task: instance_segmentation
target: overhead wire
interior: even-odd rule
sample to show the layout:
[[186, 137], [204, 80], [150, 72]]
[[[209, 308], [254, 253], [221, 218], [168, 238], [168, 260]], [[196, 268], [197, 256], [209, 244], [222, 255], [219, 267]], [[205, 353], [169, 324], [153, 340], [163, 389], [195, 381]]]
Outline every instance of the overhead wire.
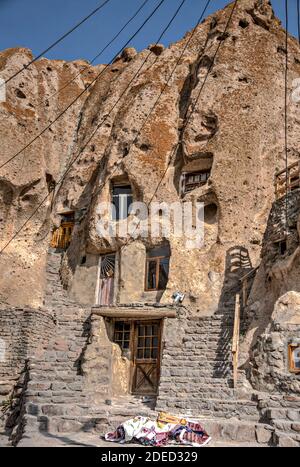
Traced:
[[69, 30], [60, 37], [53, 43], [40, 53], [33, 59], [12, 75], [7, 79], [6, 78], [5, 84], [7, 84], [21, 73], [25, 71], [34, 63], [40, 58], [61, 42], [77, 29], [89, 19], [97, 13], [107, 4], [112, 0], [106, 0], [102, 3], [79, 22]]
[[285, 207], [285, 224], [286, 236], [288, 233], [288, 70], [289, 72], [288, 65], [288, 29], [289, 25], [288, 10], [288, 0], [285, 0], [285, 60], [284, 83], [284, 140], [285, 162], [285, 176], [286, 174], [285, 181], [286, 186]]
[[[182, 134], [183, 134], [194, 112], [206, 82], [209, 74], [213, 68], [216, 57], [222, 44], [222, 41], [219, 41], [219, 43], [214, 54], [211, 62], [199, 91], [193, 106], [189, 115], [187, 118], [185, 123], [183, 127]], [[173, 157], [181, 143], [180, 140], [172, 151], [166, 168], [155, 189], [151, 197], [149, 202], [147, 204], [147, 209], [149, 207], [155, 197], [158, 190], [168, 170], [171, 163], [172, 163]], [[222, 35], [225, 38], [228, 29], [238, 2], [238, 0], [235, 0], [224, 30]], [[140, 223], [140, 221], [136, 226], [136, 227], [132, 234], [130, 239], [124, 244], [120, 247], [118, 251], [122, 251], [123, 248], [128, 245], [130, 241], [134, 238], [134, 234]]]
[[297, 0], [297, 26], [298, 38], [299, 43], [300, 41], [300, 0]]
[[10, 157], [3, 163], [0, 165], [0, 169], [1, 169], [21, 154], [25, 150], [29, 147], [39, 138], [47, 131], [67, 112], [80, 97], [88, 91], [91, 87], [103, 74], [107, 69], [116, 59], [129, 44], [143, 28], [148, 21], [150, 20], [166, 0], [161, 0], [143, 22], [141, 26], [138, 29], [115, 55], [111, 61], [105, 66], [81, 92], [77, 95], [75, 99], [71, 101], [65, 109], [56, 116], [54, 120], [50, 121], [50, 123], [39, 133], [24, 146], [18, 151]]
[[[131, 83], [139, 74], [142, 68], [152, 53], [150, 51], [140, 67], [126, 87], [126, 88], [116, 102], [109, 112], [99, 125], [97, 125], [96, 129], [84, 144], [76, 156], [71, 162], [58, 182], [57, 185], [61, 185], [69, 171], [74, 164], [95, 135], [97, 131], [107, 119], [110, 115], [111, 112], [115, 107], [122, 97], [126, 94], [129, 87]], [[20, 233], [26, 226], [35, 215], [41, 207], [46, 201], [54, 190], [52, 188], [49, 192], [38, 205], [35, 209], [16, 232], [0, 250], [1, 255], [9, 245]], [[176, 17], [184, 4], [188, 0], [181, 0], [180, 4], [173, 15], [171, 19], [160, 35], [156, 43], [157, 45]]]
[[140, 12], [146, 5], [150, 0], [144, 0], [142, 4], [116, 34], [112, 38], [92, 59], [88, 60], [89, 64], [85, 66], [67, 82], [55, 92], [45, 99], [41, 100], [36, 107], [39, 107], [40, 105], [44, 105], [49, 102], [49, 100], [61, 93], [65, 89], [71, 84], [81, 75], [87, 70], [90, 69], [90, 65], [94, 64], [94, 63], [109, 47], [121, 34], [132, 21], [137, 17]]

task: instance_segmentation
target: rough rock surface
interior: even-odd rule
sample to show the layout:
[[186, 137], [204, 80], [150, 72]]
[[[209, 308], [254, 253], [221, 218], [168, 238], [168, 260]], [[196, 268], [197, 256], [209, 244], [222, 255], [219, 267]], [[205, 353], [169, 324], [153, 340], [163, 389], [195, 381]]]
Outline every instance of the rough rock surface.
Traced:
[[[69, 63], [58, 60], [41, 59], [33, 64], [30, 68], [8, 83], [6, 87], [6, 100], [0, 104], [1, 122], [0, 129], [1, 145], [0, 166], [20, 150], [50, 123], [84, 88], [103, 66], [91, 67], [84, 61]], [[0, 172], [0, 227], [2, 248], [44, 199], [54, 183], [58, 181], [76, 142], [76, 134], [84, 101], [87, 96], [83, 95], [53, 126], [16, 158], [3, 167]], [[42, 304], [45, 285], [45, 261], [49, 240], [51, 201], [51, 194], [31, 220], [0, 257], [1, 279], [1, 301], [17, 305], [27, 305], [37, 307]], [[32, 54], [28, 49], [7, 49], [0, 53], [0, 74], [2, 79], [6, 79], [32, 59]], [[88, 68], [80, 76], [58, 93], [61, 88], [79, 73], [81, 68]]]
[[[153, 44], [139, 53], [129, 46], [110, 66], [92, 67], [82, 60], [71, 63], [42, 59], [7, 85], [7, 99], [0, 104], [2, 147], [0, 165], [17, 152], [52, 120], [102, 71], [101, 79], [96, 81], [52, 128], [0, 171], [0, 246], [4, 247], [44, 199], [49, 195], [37, 212], [0, 256], [0, 302], [4, 303], [0, 326], [11, 353], [17, 348], [17, 371], [9, 382], [7, 378], [14, 362], [1, 366], [3, 397], [16, 380], [21, 367], [34, 354], [36, 362], [27, 362], [20, 377], [11, 435], [15, 440], [25, 428], [27, 440], [50, 427], [56, 433], [106, 426], [109, 415], [102, 399], [128, 388], [128, 363], [112, 340], [112, 323], [91, 315], [91, 307], [97, 300], [99, 255], [116, 251], [116, 289], [114, 309], [150, 310], [171, 306], [172, 292], [179, 291], [185, 294], [184, 302], [176, 317], [165, 319], [158, 408], [204, 414], [216, 437], [243, 442], [249, 439], [262, 444], [299, 445], [299, 376], [287, 372], [286, 344], [299, 332], [299, 189], [288, 197], [290, 232], [284, 257], [275, 244], [284, 229], [285, 200], [274, 201], [274, 172], [284, 166], [284, 94], [285, 34], [268, 0], [240, 0], [225, 35], [224, 31], [234, 3], [207, 18], [196, 30], [168, 48]], [[183, 238], [169, 237], [170, 269], [166, 291], [158, 293], [144, 291], [146, 249], [161, 244], [164, 234], [153, 240], [139, 236], [133, 241], [120, 236], [100, 238], [97, 228], [98, 220], [107, 218], [107, 213], [99, 214], [100, 202], [111, 201], [111, 182], [123, 180], [132, 186], [134, 201], [174, 203], [204, 202], [204, 248], [190, 248]], [[243, 377], [237, 391], [232, 388], [231, 343], [236, 292], [241, 293], [241, 278], [260, 263], [243, 316], [242, 331], [247, 331], [242, 343]], [[60, 254], [47, 256], [51, 231], [60, 221], [59, 213], [64, 210], [75, 211], [75, 225], [70, 246], [60, 262]], [[10, 49], [0, 54], [0, 75], [6, 79], [32, 57], [26, 49]], [[289, 163], [299, 158], [298, 137], [300, 123], [297, 104], [289, 102]], [[182, 172], [212, 169], [207, 183], [184, 195], [179, 191]], [[289, 92], [300, 72], [300, 51], [298, 42], [289, 36]], [[34, 309], [46, 330], [30, 342], [30, 328]], [[70, 85], [58, 92], [83, 67], [87, 70]], [[118, 405], [110, 413], [126, 415]], [[70, 171], [58, 183], [71, 161]], [[10, 335], [9, 322], [18, 333]], [[24, 327], [17, 323], [19, 315], [24, 319]], [[186, 378], [189, 382], [193, 396], [187, 391]], [[45, 314], [38, 308], [42, 305], [47, 309]], [[91, 410], [91, 402], [100, 404]]]
[[[53, 213], [62, 206], [80, 210], [89, 208], [92, 191], [94, 196], [82, 230], [88, 238], [83, 239], [84, 246], [97, 253], [121, 244], [103, 245], [95, 231], [96, 207], [99, 201], [108, 197], [108, 182], [100, 193], [94, 194], [100, 181], [107, 182], [115, 165], [119, 164], [119, 173], [126, 174], [138, 193], [137, 200], [149, 201], [165, 170], [165, 176], [156, 193], [157, 200], [179, 201], [179, 175], [184, 168], [212, 162], [212, 173], [208, 184], [185, 197], [185, 201], [192, 198], [217, 206], [217, 215], [205, 225], [206, 240], [204, 249], [187, 251], [179, 239], [171, 239], [172, 261], [166, 297], [175, 289], [185, 291], [192, 307], [202, 313], [211, 314], [216, 310], [223, 284], [226, 255], [233, 246], [246, 248], [252, 265], [256, 265], [260, 251], [260, 244], [273, 194], [273, 175], [276, 166], [281, 166], [283, 153], [284, 33], [268, 1], [240, 0], [226, 35], [222, 36], [232, 5], [206, 19], [198, 28], [157, 105], [149, 117], [135, 143], [131, 144], [163, 88], [191, 33], [182, 40], [163, 50], [153, 46], [137, 54], [131, 49], [124, 53], [56, 124], [24, 152], [1, 170], [2, 216], [1, 246], [5, 244], [47, 194], [53, 180], [57, 182], [68, 161], [75, 156], [102, 119], [106, 120], [76, 162], [56, 196]], [[86, 62], [67, 63], [42, 59], [7, 85], [7, 101], [1, 104], [1, 162], [5, 161], [33, 137], [78, 94], [101, 67], [91, 67], [62, 92], [51, 98]], [[50, 230], [50, 196], [48, 200], [1, 256], [1, 297], [4, 302], [37, 306], [43, 302], [45, 260]], [[10, 49], [1, 53], [1, 77], [8, 77], [32, 57], [26, 49]], [[294, 38], [289, 38], [289, 89], [300, 72], [299, 48]], [[291, 108], [289, 141], [291, 158], [297, 154], [297, 137], [300, 122], [295, 115], [296, 109]], [[212, 70], [203, 84], [209, 65], [221, 40], [221, 46]], [[136, 79], [129, 83], [147, 56], [147, 61]], [[170, 163], [171, 153], [180, 139], [182, 143]], [[195, 103], [195, 110], [189, 121], [188, 116]], [[127, 94], [116, 104], [124, 89]], [[77, 262], [71, 260], [73, 273]], [[200, 97], [196, 104], [196, 98], [203, 85]]]

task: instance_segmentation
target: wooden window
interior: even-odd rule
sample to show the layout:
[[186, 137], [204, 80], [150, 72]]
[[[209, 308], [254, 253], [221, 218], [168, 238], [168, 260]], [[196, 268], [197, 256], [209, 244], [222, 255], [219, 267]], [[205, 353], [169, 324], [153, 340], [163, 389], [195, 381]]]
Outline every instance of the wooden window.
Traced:
[[169, 257], [161, 256], [159, 257], [150, 257], [146, 259], [146, 280], [145, 289], [146, 291], [157, 290], [165, 290], [167, 284], [169, 271]]
[[138, 334], [137, 339], [138, 337], [137, 348], [137, 354], [136, 358], [144, 360], [147, 359], [155, 359], [158, 357], [159, 349], [159, 325], [155, 324], [147, 323], [143, 324], [141, 323], [138, 327]]
[[61, 223], [60, 227], [54, 230], [52, 234], [52, 237], [50, 245], [53, 248], [63, 249], [67, 249], [70, 244], [73, 230], [75, 222], [75, 215], [74, 211], [65, 212], [60, 214], [61, 218]]
[[182, 191], [183, 193], [187, 193], [198, 187], [206, 184], [210, 176], [211, 171], [212, 170], [209, 169], [205, 170], [196, 172], [184, 173], [182, 176]]
[[289, 344], [288, 348], [289, 366], [289, 371], [293, 373], [300, 373], [300, 344]]
[[122, 321], [116, 321], [115, 323], [114, 336], [114, 342], [118, 344], [121, 348], [123, 350], [128, 349], [130, 348], [131, 328], [131, 324], [130, 322]]
[[115, 212], [113, 214], [113, 220], [122, 220], [127, 218], [129, 214], [129, 208], [133, 201], [132, 190], [130, 185], [113, 185], [112, 192], [112, 202], [115, 208]]

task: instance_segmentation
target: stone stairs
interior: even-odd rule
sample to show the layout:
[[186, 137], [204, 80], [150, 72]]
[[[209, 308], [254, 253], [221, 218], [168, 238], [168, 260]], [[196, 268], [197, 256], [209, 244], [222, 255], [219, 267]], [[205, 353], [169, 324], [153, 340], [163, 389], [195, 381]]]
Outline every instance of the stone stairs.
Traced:
[[273, 394], [275, 395], [261, 395], [259, 398], [259, 405], [263, 420], [274, 428], [273, 437], [273, 443], [278, 446], [283, 447], [300, 447], [300, 396], [292, 395]]
[[[121, 422], [138, 415], [156, 417], [158, 411], [165, 410], [171, 413], [200, 420], [213, 437], [231, 442], [257, 442], [256, 426], [259, 420], [259, 413], [256, 400], [252, 400], [251, 395], [238, 398], [232, 386], [231, 342], [233, 327], [233, 300], [227, 300], [222, 312], [209, 317], [193, 317], [183, 320], [182, 337], [182, 348], [168, 341], [167, 352], [164, 351], [160, 390], [156, 406], [154, 400], [146, 401], [142, 398], [130, 395], [111, 399], [95, 405], [90, 400], [85, 390], [84, 379], [81, 373], [81, 358], [89, 337], [90, 321], [90, 310], [79, 306], [70, 300], [60, 281], [59, 274], [61, 255], [53, 252], [49, 252], [47, 272], [48, 277], [45, 304], [46, 308], [55, 313], [56, 326], [43, 355], [36, 358], [27, 363], [28, 382], [23, 394], [23, 408], [22, 417], [14, 432], [19, 433], [17, 437], [18, 446], [27, 445], [37, 436], [58, 436], [74, 433], [93, 433], [101, 435], [116, 428]], [[275, 433], [277, 427], [272, 425], [271, 431]], [[270, 425], [266, 421], [268, 434]], [[263, 423], [259, 429], [264, 429]]]
[[[48, 257], [47, 272], [47, 285], [45, 301], [45, 307], [55, 314], [56, 324], [54, 334], [48, 343], [47, 348], [43, 355], [31, 359], [27, 364], [28, 382], [23, 395], [24, 405], [21, 423], [22, 441], [33, 437], [38, 433], [75, 433], [81, 431], [87, 431], [106, 432], [131, 417], [138, 415], [153, 416], [152, 408], [140, 398], [132, 396], [111, 399], [108, 404], [102, 403], [94, 406], [85, 391], [84, 378], [81, 373], [81, 358], [88, 341], [90, 326], [89, 318], [91, 309], [82, 307], [70, 300], [60, 281], [59, 272], [61, 261], [61, 255], [50, 250]], [[20, 426], [13, 431], [20, 430]]]
[[25, 416], [27, 424], [27, 428], [25, 435], [29, 436], [31, 431], [36, 432], [38, 423], [38, 431], [42, 432], [59, 433], [94, 432], [103, 434], [108, 431], [115, 430], [117, 426], [125, 421], [138, 415], [142, 416], [157, 417], [150, 404], [143, 402], [142, 398], [131, 396], [126, 397], [122, 397], [110, 399], [108, 404], [103, 403], [95, 406], [83, 401], [81, 403], [77, 401], [51, 404], [42, 403], [38, 404], [32, 403], [28, 406], [28, 412]]
[[61, 261], [61, 254], [49, 250], [47, 268], [47, 285], [45, 299], [45, 306], [49, 311], [54, 313], [55, 319], [55, 329], [53, 335], [50, 339], [44, 354], [31, 359], [28, 363], [28, 382], [24, 393], [25, 411], [22, 423], [25, 436], [28, 431], [40, 431], [47, 430], [49, 426], [53, 424], [52, 419], [65, 413], [64, 405], [69, 408], [69, 414], [75, 413], [76, 406], [88, 402], [84, 390], [83, 377], [81, 373], [81, 357], [86, 345], [89, 334], [89, 323], [90, 309], [82, 307], [70, 300], [60, 281], [59, 272]]
[[239, 285], [227, 289], [223, 292], [221, 305], [215, 314], [208, 317], [194, 316], [183, 320], [182, 333], [182, 346], [178, 347], [177, 343], [168, 345], [164, 352], [161, 379], [157, 404], [156, 408], [193, 415], [196, 419], [204, 417], [211, 419], [221, 418], [226, 419], [234, 418], [242, 421], [259, 422], [259, 413], [256, 401], [251, 391], [247, 393], [243, 389], [241, 381], [236, 389], [233, 388], [232, 339], [234, 322], [235, 296], [239, 291]]

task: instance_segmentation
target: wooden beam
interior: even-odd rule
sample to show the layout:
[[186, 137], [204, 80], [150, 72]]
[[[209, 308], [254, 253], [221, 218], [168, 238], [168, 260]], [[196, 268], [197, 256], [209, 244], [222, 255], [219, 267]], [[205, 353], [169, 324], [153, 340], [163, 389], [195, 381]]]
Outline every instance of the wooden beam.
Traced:
[[232, 347], [233, 367], [233, 385], [235, 389], [237, 385], [238, 371], [238, 361], [239, 345], [240, 323], [240, 295], [236, 293], [235, 308], [234, 324], [233, 335]]
[[94, 307], [92, 310], [92, 314], [104, 317], [112, 318], [143, 319], [153, 319], [172, 318], [176, 318], [177, 314], [176, 310], [165, 308], [157, 309], [146, 307], [148, 308], [128, 308], [122, 309], [122, 307]]

